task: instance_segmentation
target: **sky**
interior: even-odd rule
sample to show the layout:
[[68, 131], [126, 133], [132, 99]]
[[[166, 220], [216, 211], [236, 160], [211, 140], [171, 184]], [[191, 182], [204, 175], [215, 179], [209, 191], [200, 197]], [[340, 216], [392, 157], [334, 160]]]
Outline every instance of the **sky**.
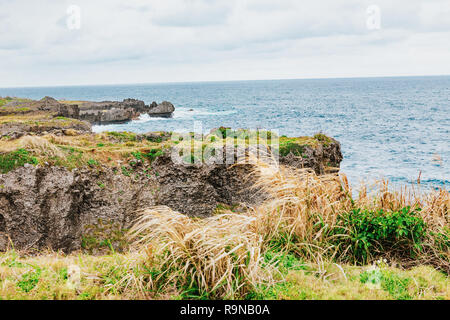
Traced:
[[394, 1], [374, 0], [319, 0], [313, 1], [283, 0], [71, 0], [0, 0], [0, 87], [145, 83], [205, 81], [392, 76], [427, 75], [450, 75], [450, 0], [398, 0]]

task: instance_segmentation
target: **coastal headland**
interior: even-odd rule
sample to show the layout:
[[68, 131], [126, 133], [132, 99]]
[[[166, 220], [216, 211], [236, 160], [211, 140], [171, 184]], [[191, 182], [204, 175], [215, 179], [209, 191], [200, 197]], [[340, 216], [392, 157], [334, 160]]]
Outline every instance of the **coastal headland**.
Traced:
[[[309, 168], [317, 174], [337, 172], [342, 158], [339, 142], [322, 134], [318, 134], [313, 137], [279, 137], [267, 132], [256, 133], [243, 129], [218, 128], [205, 135], [192, 133], [180, 139], [173, 139], [173, 132], [150, 132], [142, 135], [129, 132], [108, 132], [97, 134], [91, 132], [91, 124], [130, 120], [144, 113], [167, 116], [173, 112], [173, 105], [168, 102], [146, 106], [144, 102], [129, 98], [121, 102], [94, 102], [60, 101], [47, 97], [37, 101], [15, 98], [3, 99], [0, 115], [0, 250], [4, 250], [12, 243], [16, 249], [39, 249], [48, 248], [69, 252], [80, 249], [85, 241], [101, 228], [105, 238], [121, 234], [130, 227], [135, 218], [137, 209], [158, 205], [164, 205], [187, 215], [201, 217], [211, 216], [218, 207], [247, 207], [260, 203], [266, 196], [252, 187], [255, 179], [249, 177], [253, 165], [246, 163], [239, 163], [234, 149], [242, 145], [244, 152], [264, 138], [270, 152], [278, 154], [280, 163], [297, 168]], [[188, 145], [188, 151], [180, 157], [185, 162], [176, 164], [173, 160], [174, 148], [179, 148]], [[119, 237], [115, 246], [121, 245]]]

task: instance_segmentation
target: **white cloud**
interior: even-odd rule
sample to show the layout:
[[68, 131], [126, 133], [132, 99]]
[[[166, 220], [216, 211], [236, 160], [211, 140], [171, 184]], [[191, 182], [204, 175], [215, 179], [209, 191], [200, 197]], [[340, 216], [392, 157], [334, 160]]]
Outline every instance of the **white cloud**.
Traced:
[[[450, 30], [450, 3], [444, 0], [426, 1], [363, 1], [359, 0], [302, 2], [295, 0], [131, 0], [125, 2], [117, 0], [90, 1], [86, 0], [59, 1], [55, 0], [28, 1], [22, 0], [12, 1], [0, 0], [0, 87], [5, 86], [178, 81], [319, 77], [424, 74], [450, 74], [450, 54], [448, 42]], [[381, 30], [371, 31], [366, 28], [366, 7], [375, 4], [381, 8]], [[81, 7], [81, 30], [69, 30], [66, 25], [67, 7], [72, 4]]]

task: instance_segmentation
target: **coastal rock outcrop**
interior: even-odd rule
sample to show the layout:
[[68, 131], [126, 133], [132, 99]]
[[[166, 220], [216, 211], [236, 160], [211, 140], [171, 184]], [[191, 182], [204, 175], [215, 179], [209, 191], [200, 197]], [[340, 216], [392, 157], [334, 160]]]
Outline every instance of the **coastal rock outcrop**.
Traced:
[[[70, 171], [66, 168], [56, 167], [35, 167], [30, 165], [4, 175], [0, 175], [0, 250], [4, 250], [11, 240], [16, 249], [24, 250], [49, 248], [68, 252], [80, 249], [83, 232], [103, 220], [119, 229], [128, 227], [135, 216], [134, 212], [142, 206], [148, 206], [156, 204], [153, 194], [156, 187], [150, 179], [134, 180], [126, 176], [114, 174], [111, 169], [105, 168], [100, 172], [84, 169]], [[105, 187], [98, 186], [100, 180]]]
[[[219, 204], [230, 206], [254, 206], [268, 196], [254, 188], [254, 180], [249, 174], [252, 167], [248, 164], [239, 165], [229, 164], [175, 164], [167, 150], [149, 163], [141, 161], [113, 166], [100, 165], [94, 168], [84, 167], [71, 170], [64, 167], [26, 165], [4, 174], [0, 174], [0, 250], [4, 250], [12, 243], [16, 249], [23, 250], [50, 248], [67, 252], [80, 249], [84, 237], [94, 228], [107, 224], [115, 228], [109, 232], [122, 232], [130, 227], [135, 218], [137, 210], [156, 205], [166, 205], [177, 211], [193, 216], [203, 217], [208, 216], [216, 209]], [[306, 145], [302, 157], [296, 157], [290, 151], [280, 158], [280, 162], [297, 167], [310, 167], [319, 174], [327, 171], [326, 167], [330, 164], [337, 167], [342, 159], [339, 142], [329, 138], [325, 143], [320, 143], [310, 150]], [[146, 134], [139, 138], [146, 139], [166, 139], [166, 135], [156, 134]]]
[[80, 110], [78, 106], [79, 105], [60, 104], [58, 106], [58, 110], [57, 117], [64, 117], [69, 118], [80, 119]]
[[150, 116], [155, 117], [171, 117], [173, 113], [175, 110], [175, 108], [172, 103], [165, 101], [164, 101], [160, 104], [156, 104], [156, 102], [153, 102], [150, 106], [149, 111], [147, 112]]
[[29, 165], [0, 176], [0, 250], [5, 250], [11, 240], [16, 249], [24, 250], [49, 248], [68, 252], [80, 249], [83, 235], [101, 222], [116, 226], [117, 230], [123, 230], [129, 228], [136, 217], [136, 210], [155, 205], [167, 205], [178, 211], [194, 216], [206, 216], [212, 213], [218, 203], [231, 204], [254, 204], [258, 199], [250, 189], [250, 182], [245, 182], [246, 168], [226, 166], [194, 166], [174, 165], [169, 157], [163, 156], [153, 163], [152, 170], [155, 174], [151, 176], [145, 175], [144, 168], [135, 169], [136, 174], [132, 177], [115, 173], [114, 169], [105, 167], [100, 171], [90, 170], [86, 168], [72, 171], [59, 167], [36, 167]]
[[[0, 117], [13, 116], [20, 116], [25, 120], [38, 120], [61, 117], [85, 121], [91, 124], [105, 124], [119, 122], [126, 122], [137, 118], [142, 114], [146, 113], [154, 117], [171, 117], [175, 109], [172, 103], [165, 101], [160, 104], [154, 102], [150, 105], [146, 105], [144, 101], [135, 99], [125, 99], [121, 102], [117, 101], [104, 101], [102, 102], [57, 100], [51, 97], [46, 96], [40, 100], [36, 100], [13, 98], [5, 99], [6, 104], [0, 109]], [[14, 122], [12, 118], [10, 122]]]
[[94, 124], [100, 124], [118, 122], [125, 122], [136, 118], [143, 113], [147, 113], [154, 117], [170, 117], [175, 109], [172, 103], [166, 101], [158, 105], [154, 102], [148, 107], [143, 101], [134, 99], [126, 99], [121, 102], [114, 101], [94, 102], [84, 102], [79, 105], [80, 111], [79, 118]]

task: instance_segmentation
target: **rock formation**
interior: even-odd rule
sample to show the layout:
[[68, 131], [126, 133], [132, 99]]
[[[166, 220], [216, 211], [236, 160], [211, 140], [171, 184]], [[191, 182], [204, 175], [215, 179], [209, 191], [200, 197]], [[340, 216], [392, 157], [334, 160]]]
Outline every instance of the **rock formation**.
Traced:
[[94, 124], [98, 124], [118, 122], [125, 122], [133, 119], [139, 117], [140, 114], [147, 113], [153, 117], [171, 117], [175, 109], [173, 105], [169, 102], [165, 101], [159, 105], [154, 102], [149, 106], [148, 106], [142, 101], [134, 99], [126, 99], [121, 102], [114, 101], [96, 102], [85, 102], [79, 105], [80, 109], [80, 119], [88, 121]]
[[154, 102], [150, 105], [145, 105], [144, 101], [133, 99], [126, 99], [121, 102], [115, 101], [92, 102], [88, 101], [58, 101], [51, 97], [47, 96], [40, 100], [15, 99], [11, 98], [7, 105], [0, 109], [0, 116], [21, 115], [33, 116], [34, 120], [40, 115], [46, 118], [51, 117], [64, 117], [88, 122], [91, 124], [100, 124], [120, 122], [127, 122], [140, 116], [140, 114], [146, 113], [154, 117], [171, 117], [176, 108], [169, 102], [165, 101], [160, 104]]
[[[168, 152], [164, 152], [150, 164], [140, 161], [132, 164], [126, 170], [133, 174], [121, 174], [124, 166], [112, 167], [103, 165], [94, 169], [87, 167], [70, 170], [63, 167], [26, 165], [4, 174], [0, 174], [0, 250], [5, 250], [11, 240], [15, 248], [24, 250], [49, 248], [68, 252], [80, 249], [82, 238], [89, 228], [97, 226], [101, 222], [115, 225], [118, 230], [124, 230], [130, 227], [136, 216], [136, 210], [155, 205], [165, 205], [185, 214], [202, 217], [210, 215], [218, 204], [251, 206], [260, 202], [267, 196], [252, 188], [253, 181], [249, 176], [250, 165], [212, 164], [174, 164]], [[298, 158], [290, 152], [279, 160], [283, 163], [298, 167], [311, 167], [319, 174], [324, 173], [327, 166], [332, 165], [338, 167], [342, 157], [339, 143], [331, 138], [326, 144], [320, 144], [314, 147], [305, 147], [304, 157]], [[146, 139], [165, 136], [148, 134], [140, 137]]]
[[165, 101], [163, 101], [160, 105], [156, 104], [156, 102], [153, 102], [149, 109], [148, 114], [153, 117], [172, 117], [172, 115], [175, 110], [175, 108], [172, 103]]

